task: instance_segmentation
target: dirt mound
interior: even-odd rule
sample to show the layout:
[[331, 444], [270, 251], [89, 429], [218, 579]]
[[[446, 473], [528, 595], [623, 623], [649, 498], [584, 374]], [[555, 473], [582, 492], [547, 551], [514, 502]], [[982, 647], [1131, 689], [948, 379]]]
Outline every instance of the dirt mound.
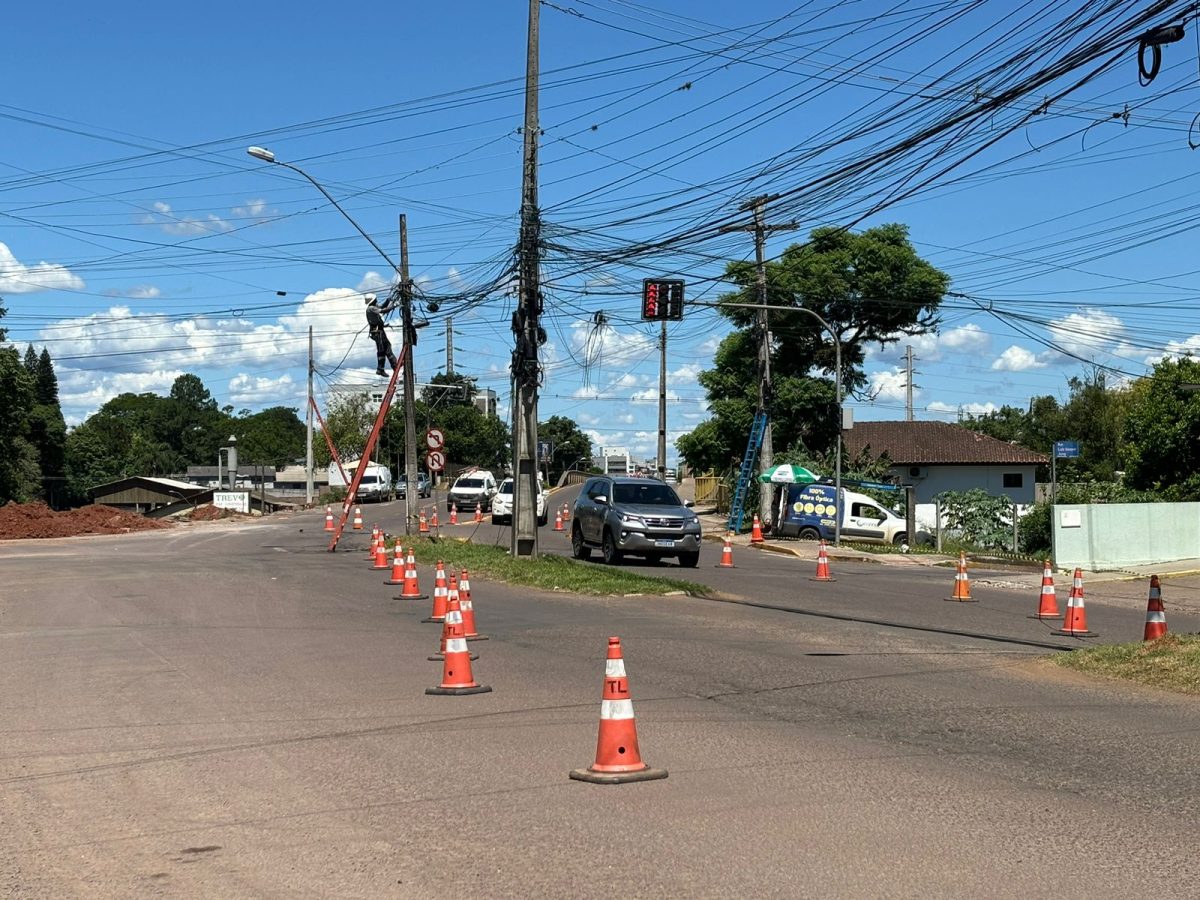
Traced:
[[186, 516], [191, 521], [211, 521], [230, 518], [247, 519], [252, 517], [242, 513], [227, 509], [218, 508], [210, 504], [205, 504], [190, 511]]
[[104, 505], [92, 505], [65, 511], [57, 512], [40, 502], [22, 504], [10, 503], [0, 507], [0, 539], [53, 538], [92, 534], [117, 534], [166, 528], [167, 523]]

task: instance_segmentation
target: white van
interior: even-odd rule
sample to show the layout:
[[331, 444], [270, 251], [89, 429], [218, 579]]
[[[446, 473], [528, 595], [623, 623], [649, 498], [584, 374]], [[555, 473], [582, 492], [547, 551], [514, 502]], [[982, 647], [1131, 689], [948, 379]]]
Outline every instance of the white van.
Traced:
[[[835, 532], [835, 517], [839, 512], [833, 484], [809, 484], [788, 486], [787, 504], [779, 531], [782, 536], [814, 540], [833, 541]], [[841, 508], [841, 536], [843, 540], [877, 543], [903, 544], [909, 542], [906, 521], [871, 497], [843, 489]]]
[[[391, 498], [393, 487], [392, 475], [388, 467], [367, 461], [357, 492], [356, 500], [365, 502], [370, 500], [383, 501]], [[349, 488], [336, 461], [329, 464], [328, 477], [330, 488]], [[352, 480], [361, 461], [353, 460], [345, 464], [346, 477]]]

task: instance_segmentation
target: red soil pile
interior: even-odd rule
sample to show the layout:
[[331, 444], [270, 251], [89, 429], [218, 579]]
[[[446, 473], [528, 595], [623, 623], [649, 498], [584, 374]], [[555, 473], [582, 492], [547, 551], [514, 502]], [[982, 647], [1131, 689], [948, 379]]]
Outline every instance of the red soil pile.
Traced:
[[194, 508], [186, 516], [189, 520], [196, 521], [211, 521], [223, 519], [234, 518], [244, 519], [249, 517], [244, 514], [230, 510], [216, 507], [208, 504]]
[[14, 539], [67, 537], [89, 534], [119, 534], [137, 531], [155, 530], [170, 527], [167, 523], [107, 506], [95, 504], [71, 510], [57, 512], [40, 502], [22, 504], [10, 503], [0, 507], [0, 540]]

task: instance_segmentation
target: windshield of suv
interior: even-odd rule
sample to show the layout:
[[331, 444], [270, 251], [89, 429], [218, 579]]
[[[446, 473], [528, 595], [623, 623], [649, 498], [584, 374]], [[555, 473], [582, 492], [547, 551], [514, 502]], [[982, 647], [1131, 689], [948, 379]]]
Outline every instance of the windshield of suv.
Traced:
[[464, 478], [457, 481], [454, 488], [482, 488], [484, 484], [483, 480], [479, 478]]
[[673, 506], [683, 505], [673, 490], [660, 482], [647, 481], [643, 484], [615, 484], [613, 501], [618, 504], [662, 505]]
[[511, 494], [513, 491], [513, 482], [510, 480], [506, 480], [499, 486], [499, 494]]

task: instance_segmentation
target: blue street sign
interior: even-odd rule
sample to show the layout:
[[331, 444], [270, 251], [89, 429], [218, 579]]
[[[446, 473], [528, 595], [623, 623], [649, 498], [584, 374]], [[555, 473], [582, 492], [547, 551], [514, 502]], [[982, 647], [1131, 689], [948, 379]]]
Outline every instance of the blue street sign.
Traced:
[[1078, 458], [1080, 455], [1080, 446], [1078, 441], [1056, 441], [1054, 444], [1054, 456], [1057, 458]]

